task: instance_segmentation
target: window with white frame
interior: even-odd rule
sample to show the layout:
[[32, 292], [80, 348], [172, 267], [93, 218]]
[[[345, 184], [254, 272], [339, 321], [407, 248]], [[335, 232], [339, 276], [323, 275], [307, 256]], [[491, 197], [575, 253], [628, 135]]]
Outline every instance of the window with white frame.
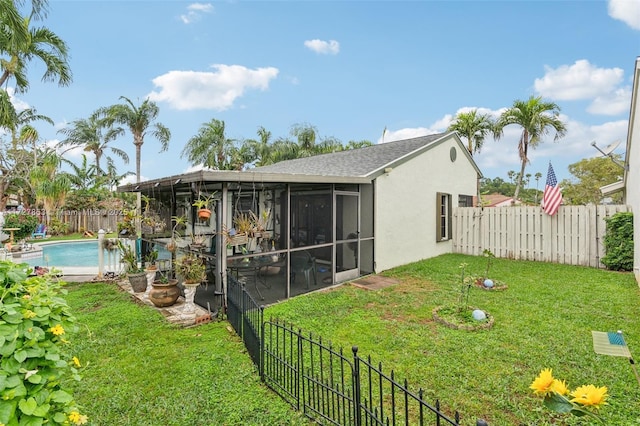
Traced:
[[437, 198], [436, 203], [436, 241], [446, 241], [451, 239], [451, 221], [452, 207], [451, 194], [438, 192], [436, 194]]

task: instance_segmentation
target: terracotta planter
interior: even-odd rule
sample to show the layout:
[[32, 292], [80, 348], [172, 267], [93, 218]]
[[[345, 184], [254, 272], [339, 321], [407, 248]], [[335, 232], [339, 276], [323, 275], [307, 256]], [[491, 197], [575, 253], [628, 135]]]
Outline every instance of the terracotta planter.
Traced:
[[169, 280], [169, 283], [163, 283], [159, 281], [154, 281], [152, 284], [152, 288], [149, 294], [149, 300], [157, 307], [167, 307], [175, 304], [180, 295], [180, 289], [177, 284], [178, 280]]
[[127, 274], [128, 279], [133, 291], [133, 292], [137, 293], [144, 292], [147, 286], [147, 278], [145, 272], [140, 272], [142, 273]]
[[211, 210], [207, 209], [199, 209], [198, 212], [198, 216], [201, 221], [205, 221], [209, 219], [211, 216]]

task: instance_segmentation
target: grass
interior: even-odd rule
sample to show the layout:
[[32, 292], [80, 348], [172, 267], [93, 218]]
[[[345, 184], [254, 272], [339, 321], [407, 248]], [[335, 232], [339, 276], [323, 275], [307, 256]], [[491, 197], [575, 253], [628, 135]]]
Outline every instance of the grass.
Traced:
[[496, 322], [491, 329], [470, 332], [448, 328], [432, 320], [432, 309], [442, 305], [455, 305], [460, 289], [459, 264], [466, 262], [470, 273], [481, 274], [486, 266], [485, 258], [460, 255], [445, 255], [395, 269], [385, 274], [400, 279], [400, 284], [378, 291], [370, 291], [347, 285], [325, 292], [300, 297], [266, 308], [266, 315], [290, 321], [298, 327], [331, 341], [334, 346], [346, 348], [357, 345], [360, 355], [382, 363], [386, 371], [393, 369], [399, 378], [406, 378], [415, 389], [422, 387], [428, 400], [439, 399], [448, 410], [459, 409], [465, 424], [475, 424], [475, 418], [484, 418], [491, 426], [566, 424], [589, 424], [582, 419], [558, 415], [544, 408], [540, 400], [531, 393], [529, 386], [542, 368], [552, 368], [555, 376], [566, 380], [571, 390], [585, 383], [609, 387], [610, 403], [600, 412], [609, 425], [637, 425], [640, 408], [640, 388], [627, 359], [594, 354], [590, 330], [609, 331], [623, 330], [631, 351], [640, 353], [640, 298], [637, 284], [631, 274], [556, 264], [495, 259], [491, 275], [509, 286], [505, 291], [487, 291], [472, 286], [468, 303], [492, 314]]
[[[640, 388], [627, 359], [594, 354], [590, 330], [607, 331], [623, 330], [632, 353], [640, 353], [640, 294], [632, 274], [555, 264], [494, 259], [491, 276], [509, 286], [506, 291], [487, 291], [472, 286], [468, 304], [488, 311], [496, 321], [491, 329], [470, 332], [448, 328], [434, 322], [431, 313], [436, 306], [455, 304], [459, 294], [459, 264], [466, 262], [469, 273], [481, 274], [486, 266], [485, 258], [450, 254], [412, 264], [385, 273], [400, 280], [400, 284], [374, 292], [349, 285], [296, 298], [267, 308], [264, 315], [282, 318], [348, 352], [353, 344], [359, 347], [359, 355], [382, 363], [385, 371], [394, 370], [399, 380], [408, 379], [411, 388], [423, 387], [427, 401], [438, 398], [447, 412], [457, 408], [465, 425], [475, 425], [476, 418], [484, 418], [492, 426], [535, 425], [588, 425], [588, 420], [549, 412], [528, 388], [542, 368], [552, 368], [555, 376], [565, 380], [572, 390], [583, 383], [609, 387], [609, 404], [600, 411], [608, 425], [637, 426], [640, 409]], [[128, 296], [109, 285], [87, 283], [73, 286], [67, 298], [82, 326], [82, 332], [72, 340], [82, 360], [90, 362], [74, 392], [95, 424], [142, 425], [283, 425], [308, 424], [277, 396], [262, 385], [240, 341], [223, 321], [185, 330], [171, 326], [151, 308], [134, 304]]]
[[172, 326], [154, 309], [134, 303], [129, 294], [120, 291], [115, 284], [95, 283], [69, 284], [66, 298], [80, 325], [80, 332], [72, 337], [73, 350], [87, 367], [82, 371], [83, 381], [74, 384], [74, 394], [94, 425], [151, 425], [309, 425], [307, 421], [261, 383], [258, 375], [241, 342], [225, 322], [211, 323], [188, 329]]

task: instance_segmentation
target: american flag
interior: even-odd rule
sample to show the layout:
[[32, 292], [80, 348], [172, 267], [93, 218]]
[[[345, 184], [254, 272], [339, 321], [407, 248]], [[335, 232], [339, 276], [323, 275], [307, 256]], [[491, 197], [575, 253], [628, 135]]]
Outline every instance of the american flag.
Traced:
[[548, 171], [545, 188], [543, 195], [541, 206], [544, 211], [552, 217], [557, 211], [562, 202], [562, 197], [561, 190], [557, 183], [557, 179], [551, 164], [549, 163]]

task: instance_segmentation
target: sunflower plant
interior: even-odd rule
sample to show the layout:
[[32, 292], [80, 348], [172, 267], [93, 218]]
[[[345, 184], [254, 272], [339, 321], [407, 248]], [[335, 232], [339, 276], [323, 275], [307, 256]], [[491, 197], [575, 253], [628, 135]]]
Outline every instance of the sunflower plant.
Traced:
[[595, 411], [607, 404], [606, 400], [608, 397], [606, 386], [601, 387], [597, 387], [591, 384], [577, 387], [574, 391], [570, 391], [565, 381], [554, 378], [552, 373], [552, 369], [547, 369], [542, 370], [530, 386], [535, 394], [544, 398], [543, 403], [549, 409], [556, 412], [566, 414], [568, 413], [577, 416], [589, 416], [603, 423], [602, 418], [597, 415]]

